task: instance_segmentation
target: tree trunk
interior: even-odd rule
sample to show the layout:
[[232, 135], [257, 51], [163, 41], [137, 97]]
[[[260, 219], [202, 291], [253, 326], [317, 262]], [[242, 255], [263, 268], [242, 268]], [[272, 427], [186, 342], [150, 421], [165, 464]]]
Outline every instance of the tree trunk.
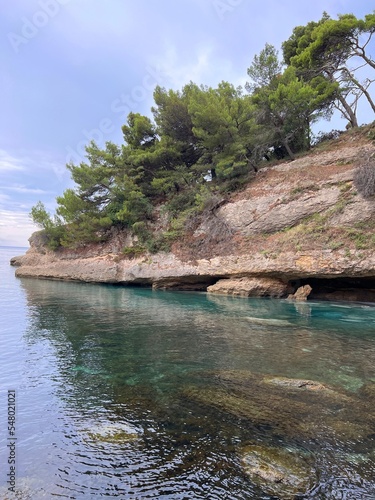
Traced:
[[310, 120], [308, 116], [306, 119], [306, 130], [307, 146], [307, 150], [310, 150], [311, 148], [311, 133]]
[[375, 69], [375, 62], [371, 58], [367, 56], [365, 51], [365, 47], [369, 44], [373, 34], [374, 33], [370, 33], [369, 37], [365, 44], [362, 46], [359, 45], [359, 37], [355, 38], [355, 41], [354, 52], [357, 56], [362, 58], [364, 61], [374, 69]]
[[343, 97], [339, 94], [338, 97], [339, 102], [341, 103], [345, 110], [347, 114], [346, 116], [350, 123], [353, 128], [358, 127], [358, 123], [357, 118], [355, 114], [350, 106]]
[[[358, 123], [356, 115], [352, 108], [341, 94], [339, 89], [337, 99], [341, 104], [345, 111], [345, 114], [337, 105], [336, 107], [344, 114], [345, 118], [347, 118], [351, 126], [351, 127], [355, 128], [358, 127]], [[340, 84], [340, 82], [335, 78], [334, 74], [337, 69], [337, 67], [335, 70], [331, 70], [327, 69], [326, 72], [328, 77], [331, 82], [335, 82]]]
[[368, 93], [366, 88], [358, 82], [355, 78], [351, 77], [351, 79], [353, 82], [361, 91], [366, 97], [368, 101], [374, 112], [375, 114], [375, 105], [371, 98], [370, 94]]
[[295, 159], [294, 153], [292, 151], [287, 140], [284, 140], [283, 143], [284, 147], [285, 147], [290, 158], [293, 160]]

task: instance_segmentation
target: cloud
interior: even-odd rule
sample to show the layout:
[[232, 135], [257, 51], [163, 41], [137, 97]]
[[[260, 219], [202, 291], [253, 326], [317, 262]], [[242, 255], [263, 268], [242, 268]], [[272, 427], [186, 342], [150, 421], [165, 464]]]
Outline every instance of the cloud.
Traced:
[[4, 227], [5, 226], [14, 225], [18, 227], [22, 227], [31, 223], [28, 212], [17, 212], [9, 210], [0, 209], [0, 225]]
[[51, 192], [49, 191], [43, 190], [41, 189], [29, 188], [23, 185], [14, 185], [12, 186], [3, 186], [2, 189], [24, 194], [48, 194]]
[[4, 203], [8, 203], [10, 200], [11, 199], [10, 196], [0, 192], [0, 204]]
[[69, 175], [69, 173], [65, 167], [65, 164], [57, 162], [56, 160], [50, 158], [50, 154], [45, 151], [28, 151], [27, 155], [19, 156], [14, 155], [14, 154], [3, 149], [0, 149], [0, 172], [22, 172], [26, 173], [30, 172], [47, 171], [54, 172], [58, 178]]
[[27, 246], [29, 236], [38, 229], [29, 216], [31, 207], [40, 199], [48, 206], [53, 203], [54, 193], [51, 189], [56, 185], [60, 184], [59, 172], [56, 162], [50, 161], [47, 153], [23, 151], [19, 155], [1, 149], [0, 154], [0, 170], [3, 180], [0, 190], [0, 245], [15, 246]]
[[6, 151], [0, 149], [0, 171], [20, 171], [24, 170], [23, 159], [17, 158], [11, 155]]
[[180, 89], [191, 81], [198, 84], [207, 83], [207, 79], [212, 80], [212, 58], [213, 48], [207, 45], [196, 50], [194, 55], [182, 60], [181, 54], [177, 50], [172, 44], [168, 44], [162, 58], [155, 58], [153, 62], [160, 69], [162, 73], [166, 75], [169, 83], [176, 89]]
[[17, 211], [0, 209], [0, 245], [15, 246], [28, 246], [28, 239], [32, 233], [39, 229], [30, 219], [29, 213], [25, 211]]
[[66, 184], [70, 182], [70, 173], [67, 169], [63, 161], [60, 162], [52, 158], [49, 152], [38, 150], [23, 151], [21, 156], [5, 150], [0, 150], [0, 170], [3, 174], [3, 184], [1, 188], [15, 193], [26, 194], [50, 194], [54, 191], [47, 189], [58, 185], [60, 189], [62, 184], [64, 189]]

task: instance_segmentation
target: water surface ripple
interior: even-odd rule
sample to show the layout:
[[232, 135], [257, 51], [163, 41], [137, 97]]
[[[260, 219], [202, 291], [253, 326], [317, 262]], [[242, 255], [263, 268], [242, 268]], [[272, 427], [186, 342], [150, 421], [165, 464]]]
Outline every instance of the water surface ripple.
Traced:
[[[375, 499], [375, 308], [365, 304], [325, 303], [292, 303], [287, 301], [238, 299], [194, 293], [174, 293], [135, 288], [15, 278], [8, 259], [21, 251], [2, 247], [0, 251], [0, 297], [1, 319], [0, 352], [0, 411], [1, 421], [0, 478], [0, 498], [42, 499], [112, 497], [130, 499], [272, 499], [272, 491], [245, 470], [243, 453], [252, 446], [287, 451], [305, 457], [314, 479], [299, 498], [340, 499]], [[7, 492], [6, 401], [8, 389], [15, 389], [17, 394], [17, 497]], [[311, 380], [329, 389], [300, 392], [282, 385], [291, 380]]]

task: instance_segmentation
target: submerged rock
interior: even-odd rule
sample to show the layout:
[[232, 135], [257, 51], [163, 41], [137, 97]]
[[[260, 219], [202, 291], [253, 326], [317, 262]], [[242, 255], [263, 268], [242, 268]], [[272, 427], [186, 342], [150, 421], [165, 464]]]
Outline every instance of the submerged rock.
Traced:
[[313, 485], [316, 479], [313, 469], [306, 456], [297, 451], [292, 451], [280, 448], [270, 447], [255, 445], [251, 445], [244, 448], [241, 452], [241, 462], [246, 474], [250, 477], [251, 481], [257, 485], [266, 493], [271, 495], [275, 495], [280, 499], [289, 499], [296, 495], [306, 493]]
[[128, 424], [103, 424], [86, 431], [85, 430], [87, 437], [86, 441], [93, 442], [98, 442], [120, 444], [139, 439], [141, 435], [140, 431], [134, 427]]
[[266, 376], [243, 371], [218, 371], [201, 377], [202, 382], [206, 378], [207, 384], [200, 387], [187, 387], [183, 395], [199, 404], [215, 408], [224, 418], [241, 420], [248, 429], [256, 430], [266, 428], [269, 436], [280, 437], [300, 441], [321, 439], [331, 441], [363, 440], [372, 435], [375, 427], [375, 410], [371, 402], [360, 394], [355, 394], [311, 380]]
[[290, 326], [293, 324], [292, 323], [286, 320], [269, 318], [251, 317], [247, 316], [246, 319], [252, 323], [261, 325], [280, 326]]
[[311, 390], [318, 391], [331, 391], [328, 388], [319, 382], [309, 380], [299, 379], [294, 379], [282, 377], [274, 377], [272, 378], [265, 378], [264, 381], [268, 383], [283, 387], [290, 388]]
[[369, 402], [374, 403], [375, 403], [375, 382], [371, 381], [362, 386], [359, 392], [359, 394], [366, 398]]

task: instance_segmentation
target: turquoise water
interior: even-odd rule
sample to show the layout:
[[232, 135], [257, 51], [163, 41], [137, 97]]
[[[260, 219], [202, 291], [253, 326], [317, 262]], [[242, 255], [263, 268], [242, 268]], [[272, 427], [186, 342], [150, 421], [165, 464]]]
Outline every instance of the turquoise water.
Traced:
[[[1, 310], [0, 343], [0, 420], [1, 425], [0, 474], [0, 498], [91, 498], [98, 497], [182, 499], [275, 499], [248, 476], [241, 466], [241, 450], [249, 443], [298, 448], [309, 453], [316, 480], [303, 498], [352, 499], [375, 499], [375, 432], [362, 432], [362, 428], [373, 425], [372, 414], [352, 418], [343, 405], [327, 403], [327, 419], [345, 411], [345, 421], [354, 426], [351, 435], [325, 431], [322, 417], [322, 434], [315, 438], [308, 433], [275, 432], [272, 422], [260, 425], [205, 398], [208, 390], [230, 391], [221, 381], [228, 375], [254, 374], [258, 377], [281, 377], [313, 380], [327, 385], [366, 406], [368, 393], [364, 390], [375, 382], [375, 308], [365, 304], [291, 303], [286, 301], [235, 299], [198, 293], [173, 293], [146, 289], [15, 278], [9, 259], [23, 251], [0, 247], [0, 306]], [[7, 392], [16, 389], [16, 481], [18, 497], [7, 493], [8, 457], [6, 419]], [[292, 404], [290, 419], [296, 418]]]

